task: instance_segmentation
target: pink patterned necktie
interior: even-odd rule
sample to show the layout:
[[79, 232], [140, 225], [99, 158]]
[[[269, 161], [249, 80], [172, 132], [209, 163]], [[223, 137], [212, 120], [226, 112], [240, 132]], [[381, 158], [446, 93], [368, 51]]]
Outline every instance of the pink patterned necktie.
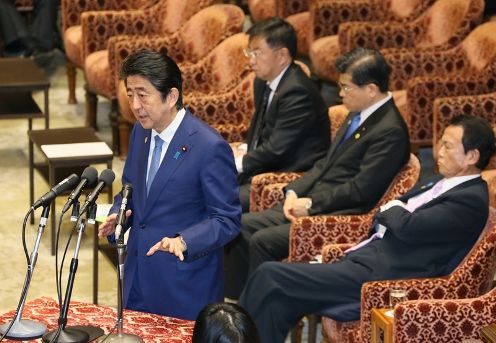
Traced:
[[[442, 190], [444, 182], [444, 179], [441, 179], [430, 189], [408, 200], [406, 208], [409, 212], [412, 212], [419, 207], [435, 198], [439, 195]], [[345, 253], [349, 253], [353, 251], [357, 250], [362, 247], [377, 239], [382, 239], [384, 235], [385, 230], [374, 233], [366, 240], [365, 240], [353, 246], [345, 251]]]
[[411, 212], [415, 211], [417, 208], [421, 206], [435, 198], [441, 193], [445, 179], [442, 179], [436, 183], [431, 189], [420, 194], [416, 197], [409, 199], [406, 206], [406, 209]]

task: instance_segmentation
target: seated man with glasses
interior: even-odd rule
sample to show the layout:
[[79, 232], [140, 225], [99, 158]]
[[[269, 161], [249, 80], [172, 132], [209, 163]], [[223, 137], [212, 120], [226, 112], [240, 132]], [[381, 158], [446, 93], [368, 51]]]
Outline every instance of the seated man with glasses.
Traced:
[[226, 297], [234, 299], [238, 298], [248, 276], [261, 264], [266, 261], [278, 261], [288, 256], [290, 223], [298, 217], [325, 214], [362, 214], [370, 211], [378, 202], [395, 176], [409, 159], [409, 139], [407, 127], [396, 106], [388, 90], [389, 68], [383, 56], [377, 50], [357, 48], [339, 58], [336, 63], [337, 70], [341, 73], [339, 80], [341, 88], [340, 94], [343, 104], [351, 112], [338, 132], [325, 157], [316, 162], [312, 169], [305, 173], [302, 177], [287, 185], [285, 201], [271, 209], [260, 212], [243, 214], [241, 234], [229, 244], [230, 252], [227, 260]]
[[233, 144], [233, 151], [236, 158], [236, 166], [239, 174], [240, 196], [243, 212], [249, 212], [249, 201], [250, 183], [253, 176], [264, 172], [285, 171], [301, 172], [310, 169], [317, 160], [324, 156], [330, 143], [330, 127], [326, 106], [316, 86], [294, 61], [297, 50], [297, 38], [294, 28], [281, 18], [272, 18], [255, 24], [249, 31], [249, 48], [244, 51], [251, 67], [257, 77], [254, 82], [255, 110], [250, 126], [246, 143], [239, 145]]

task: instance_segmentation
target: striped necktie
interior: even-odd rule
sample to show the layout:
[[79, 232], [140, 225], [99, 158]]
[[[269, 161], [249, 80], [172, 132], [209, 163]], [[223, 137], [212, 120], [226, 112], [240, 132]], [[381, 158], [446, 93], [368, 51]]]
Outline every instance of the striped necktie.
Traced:
[[160, 160], [162, 151], [162, 146], [164, 142], [160, 137], [161, 136], [157, 135], [155, 137], [155, 144], [154, 149], [152, 155], [152, 159], [150, 164], [150, 168], [148, 173], [147, 186], [147, 195], [148, 195], [150, 188], [151, 185], [159, 168], [160, 164]]

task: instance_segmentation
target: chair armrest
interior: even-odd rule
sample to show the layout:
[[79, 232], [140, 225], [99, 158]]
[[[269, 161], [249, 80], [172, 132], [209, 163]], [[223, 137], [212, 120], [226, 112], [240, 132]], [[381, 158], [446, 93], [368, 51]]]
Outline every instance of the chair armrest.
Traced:
[[212, 127], [218, 131], [224, 139], [230, 143], [235, 142], [241, 141], [245, 141], [246, 139], [249, 126], [245, 124], [213, 124]]
[[366, 238], [370, 228], [372, 219], [372, 214], [367, 214], [363, 215], [324, 215], [300, 217], [292, 223], [290, 232], [289, 255], [290, 262], [303, 262], [313, 260], [316, 255], [320, 254], [324, 245], [328, 243], [346, 243], [355, 244]]
[[494, 322], [494, 296], [485, 296], [480, 298], [448, 300], [419, 300], [402, 302], [395, 307], [394, 314], [394, 327], [393, 331], [394, 335], [393, 341], [399, 343], [412, 342], [412, 333], [415, 332], [416, 340], [424, 342], [461, 342], [465, 339], [472, 338], [479, 338], [480, 329]]
[[457, 285], [452, 284], [447, 276], [437, 278], [429, 278], [390, 280], [368, 282], [362, 285], [361, 294], [361, 330], [364, 341], [370, 341], [371, 334], [370, 330], [371, 322], [371, 312], [372, 308], [383, 308], [389, 306], [389, 291], [391, 287], [406, 289], [408, 300], [427, 299], [455, 299], [461, 296], [456, 291]]
[[[250, 212], [254, 212], [261, 211], [274, 206], [277, 198], [277, 194], [270, 194], [270, 188], [267, 194], [264, 194], [265, 187], [272, 184], [279, 184], [280, 189], [282, 184], [286, 184], [297, 179], [297, 178], [301, 177], [302, 173], [289, 173], [273, 172], [271, 173], [264, 173], [256, 175], [252, 178], [250, 192]], [[285, 195], [280, 192], [279, 194]]]
[[317, 0], [311, 7], [310, 14], [313, 25], [313, 35], [315, 39], [337, 34], [339, 25], [342, 23], [353, 21], [376, 21], [383, 18], [389, 9], [384, 5], [388, 3], [381, 1], [358, 0], [348, 1], [341, 1]]
[[[149, 19], [153, 17], [149, 10], [133, 10], [129, 11], [92, 11], [86, 12], [81, 15], [81, 19], [83, 46], [83, 58], [96, 51], [107, 49], [107, 44], [110, 37], [121, 35], [136, 35], [141, 36], [153, 34], [156, 30], [154, 20]], [[140, 25], [135, 24], [139, 21]]]
[[322, 249], [321, 256], [322, 254], [322, 263], [331, 263], [339, 261], [345, 254], [345, 251], [353, 246], [355, 244], [347, 243], [343, 243], [341, 244], [325, 244]]

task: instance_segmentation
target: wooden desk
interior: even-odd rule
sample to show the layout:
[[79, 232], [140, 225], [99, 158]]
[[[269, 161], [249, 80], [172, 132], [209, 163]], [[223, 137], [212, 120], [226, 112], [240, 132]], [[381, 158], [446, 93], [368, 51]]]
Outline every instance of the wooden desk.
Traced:
[[[68, 128], [28, 131], [29, 143], [29, 171], [30, 193], [30, 204], [34, 203], [34, 170], [37, 169], [48, 182], [51, 188], [73, 172], [80, 176], [85, 167], [91, 164], [101, 164], [105, 163], [110, 170], [112, 166], [113, 153], [102, 155], [93, 155], [89, 151], [87, 156], [69, 157], [53, 158], [49, 158], [41, 151], [44, 157], [44, 161], [39, 163], [34, 163], [34, 158], [33, 145], [40, 149], [42, 145], [59, 144], [84, 143], [95, 142], [102, 142], [96, 135], [92, 128], [84, 127], [78, 127], [74, 128]], [[50, 212], [51, 228], [51, 250], [53, 256], [55, 253], [55, 240], [56, 214], [55, 203], [54, 201]], [[108, 202], [112, 203], [112, 186], [110, 186], [108, 192]], [[31, 224], [35, 223], [32, 215], [31, 220]]]
[[379, 308], [381, 309], [374, 308], [371, 313], [372, 337], [372, 343], [393, 343], [393, 326], [394, 318], [386, 315], [386, 312], [391, 309]]
[[[42, 70], [41, 71], [31, 58], [0, 58], [0, 119], [28, 119], [28, 124], [29, 130], [32, 130], [32, 119], [37, 118], [45, 118], [45, 128], [49, 128], [49, 106], [48, 95], [50, 84]], [[44, 111], [40, 109], [32, 97], [32, 91], [42, 90], [44, 93]]]
[[[183, 320], [174, 318], [134, 311], [124, 310], [124, 325], [123, 323], [124, 333], [131, 333], [137, 335], [142, 338], [144, 342], [187, 342], [191, 342], [192, 333], [194, 325], [194, 321]], [[73, 301], [69, 306], [67, 326], [84, 325], [92, 325], [103, 329], [107, 335], [114, 326], [117, 317], [115, 309], [108, 307], [89, 304]], [[22, 318], [41, 322], [47, 325], [48, 331], [57, 328], [57, 322], [59, 315], [59, 310], [58, 305], [55, 300], [47, 297], [42, 297], [26, 303]], [[13, 318], [14, 310], [0, 316], [0, 324], [8, 322]], [[10, 339], [3, 342], [15, 342]], [[28, 342], [40, 342], [41, 339], [37, 340]]]

